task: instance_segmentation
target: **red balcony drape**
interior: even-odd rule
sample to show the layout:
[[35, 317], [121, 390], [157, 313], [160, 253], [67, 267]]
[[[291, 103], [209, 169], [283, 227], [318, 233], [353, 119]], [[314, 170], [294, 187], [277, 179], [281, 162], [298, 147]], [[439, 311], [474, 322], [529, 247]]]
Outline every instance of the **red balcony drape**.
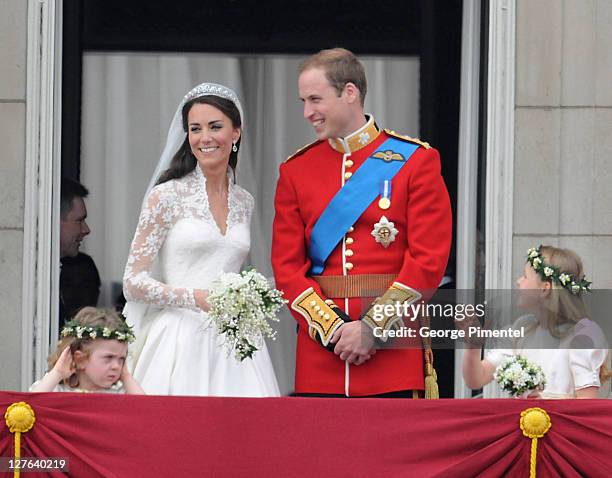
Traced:
[[[0, 409], [3, 413], [11, 403], [25, 401], [35, 410], [36, 426], [22, 436], [22, 456], [65, 457], [69, 460], [70, 476], [82, 477], [249, 476], [359, 477], [364, 476], [472, 477], [529, 476], [530, 440], [523, 435], [519, 427], [520, 412], [530, 407], [542, 407], [549, 415], [553, 424], [550, 431], [538, 441], [537, 477], [609, 477], [612, 473], [612, 402], [604, 400], [455, 400], [274, 398], [264, 399], [140, 396], [114, 396], [95, 394], [28, 393], [0, 392]], [[13, 437], [3, 420], [0, 424], [0, 457], [13, 455]]]

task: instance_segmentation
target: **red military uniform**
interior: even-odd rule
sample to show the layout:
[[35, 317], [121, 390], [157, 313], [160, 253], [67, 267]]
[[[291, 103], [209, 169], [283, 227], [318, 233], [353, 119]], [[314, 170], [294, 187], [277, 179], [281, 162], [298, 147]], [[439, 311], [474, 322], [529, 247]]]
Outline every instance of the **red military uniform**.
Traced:
[[[330, 275], [344, 282], [367, 283], [370, 288], [379, 276], [394, 277], [393, 284], [398, 290], [415, 291], [437, 288], [446, 267], [451, 243], [451, 211], [448, 193], [440, 173], [440, 161], [438, 152], [425, 143], [399, 136], [386, 130], [380, 131], [370, 116], [366, 125], [346, 138], [315, 142], [299, 151], [281, 165], [275, 200], [276, 213], [273, 230], [272, 261], [277, 287], [284, 292], [290, 308], [299, 325], [296, 362], [295, 389], [296, 393], [322, 393], [361, 396], [401, 390], [424, 389], [423, 356], [421, 348], [379, 350], [370, 360], [358, 366], [348, 364], [322, 346], [327, 344], [333, 332], [344, 323], [333, 311], [334, 304], [347, 313], [352, 320], [358, 320], [367, 309], [371, 301], [347, 292], [345, 296], [335, 297], [324, 294], [343, 294], [321, 286]], [[309, 257], [310, 237], [314, 225], [331, 200], [371, 154], [391, 136], [418, 143], [419, 147], [393, 178], [389, 206], [384, 210], [376, 199], [350, 228], [328, 258], [320, 277], [314, 278], [309, 275], [311, 261]], [[377, 239], [375, 225], [380, 226], [384, 215], [396, 231], [386, 247]]]

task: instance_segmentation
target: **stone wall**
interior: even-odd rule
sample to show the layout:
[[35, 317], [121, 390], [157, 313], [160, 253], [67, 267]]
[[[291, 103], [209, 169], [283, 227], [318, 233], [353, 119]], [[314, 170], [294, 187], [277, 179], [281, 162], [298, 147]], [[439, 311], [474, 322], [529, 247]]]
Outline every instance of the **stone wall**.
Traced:
[[513, 256], [514, 277], [520, 275], [526, 248], [541, 242], [575, 250], [583, 259], [587, 275], [598, 289], [612, 289], [612, 87], [612, 2], [608, 0], [519, 0], [517, 4], [516, 79]]
[[25, 172], [26, 59], [26, 36], [27, 2], [23, 0], [0, 0], [0, 63], [2, 72], [0, 76], [0, 143], [2, 150], [0, 163], [0, 390], [19, 390], [21, 373], [21, 320], [24, 194]]

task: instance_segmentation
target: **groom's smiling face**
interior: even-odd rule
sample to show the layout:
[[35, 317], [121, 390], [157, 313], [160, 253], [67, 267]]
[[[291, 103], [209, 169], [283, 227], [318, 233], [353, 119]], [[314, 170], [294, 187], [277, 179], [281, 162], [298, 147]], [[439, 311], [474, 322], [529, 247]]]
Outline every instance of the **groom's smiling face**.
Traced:
[[308, 120], [314, 128], [318, 139], [325, 139], [346, 136], [353, 131], [354, 113], [347, 101], [345, 90], [339, 95], [337, 90], [330, 84], [322, 68], [312, 68], [304, 71], [299, 76], [298, 83], [299, 95], [304, 104], [304, 118]]
[[213, 167], [217, 164], [227, 167], [233, 143], [240, 137], [240, 130], [234, 127], [230, 118], [217, 108], [209, 104], [195, 103], [191, 108], [188, 114], [188, 133], [191, 150], [198, 162], [205, 167]]

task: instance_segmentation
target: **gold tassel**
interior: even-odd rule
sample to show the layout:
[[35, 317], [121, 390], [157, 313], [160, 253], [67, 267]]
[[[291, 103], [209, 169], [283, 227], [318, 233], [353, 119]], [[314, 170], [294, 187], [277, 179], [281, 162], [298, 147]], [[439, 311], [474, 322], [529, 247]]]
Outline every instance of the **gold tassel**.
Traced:
[[435, 370], [431, 364], [427, 363], [425, 367], [425, 399], [439, 399], [439, 388], [437, 382], [437, 374]]
[[[437, 374], [433, 366], [434, 357], [431, 345], [431, 339], [428, 337], [422, 337], [423, 350], [425, 366], [425, 379], [424, 377], [425, 385], [425, 394], [424, 392], [425, 399], [439, 399], [439, 388], [437, 382]], [[430, 321], [427, 315], [424, 314], [419, 316], [420, 327], [430, 327]]]
[[425, 368], [425, 399], [439, 399], [439, 388], [437, 382], [437, 374], [431, 363], [426, 363]]
[[[8, 407], [4, 415], [7, 426], [10, 432], [15, 434], [15, 459], [17, 463], [21, 457], [21, 452], [20, 448], [21, 444], [21, 434], [27, 432], [33, 427], [36, 420], [34, 412], [30, 405], [25, 402], [15, 402]], [[14, 477], [19, 478], [20, 474], [20, 469], [16, 468], [14, 472]]]
[[524, 436], [531, 438], [530, 463], [530, 478], [536, 478], [537, 454], [537, 448], [538, 438], [542, 438], [549, 430], [552, 424], [549, 416], [546, 411], [538, 407], [534, 407], [522, 411], [520, 417], [520, 427]]

